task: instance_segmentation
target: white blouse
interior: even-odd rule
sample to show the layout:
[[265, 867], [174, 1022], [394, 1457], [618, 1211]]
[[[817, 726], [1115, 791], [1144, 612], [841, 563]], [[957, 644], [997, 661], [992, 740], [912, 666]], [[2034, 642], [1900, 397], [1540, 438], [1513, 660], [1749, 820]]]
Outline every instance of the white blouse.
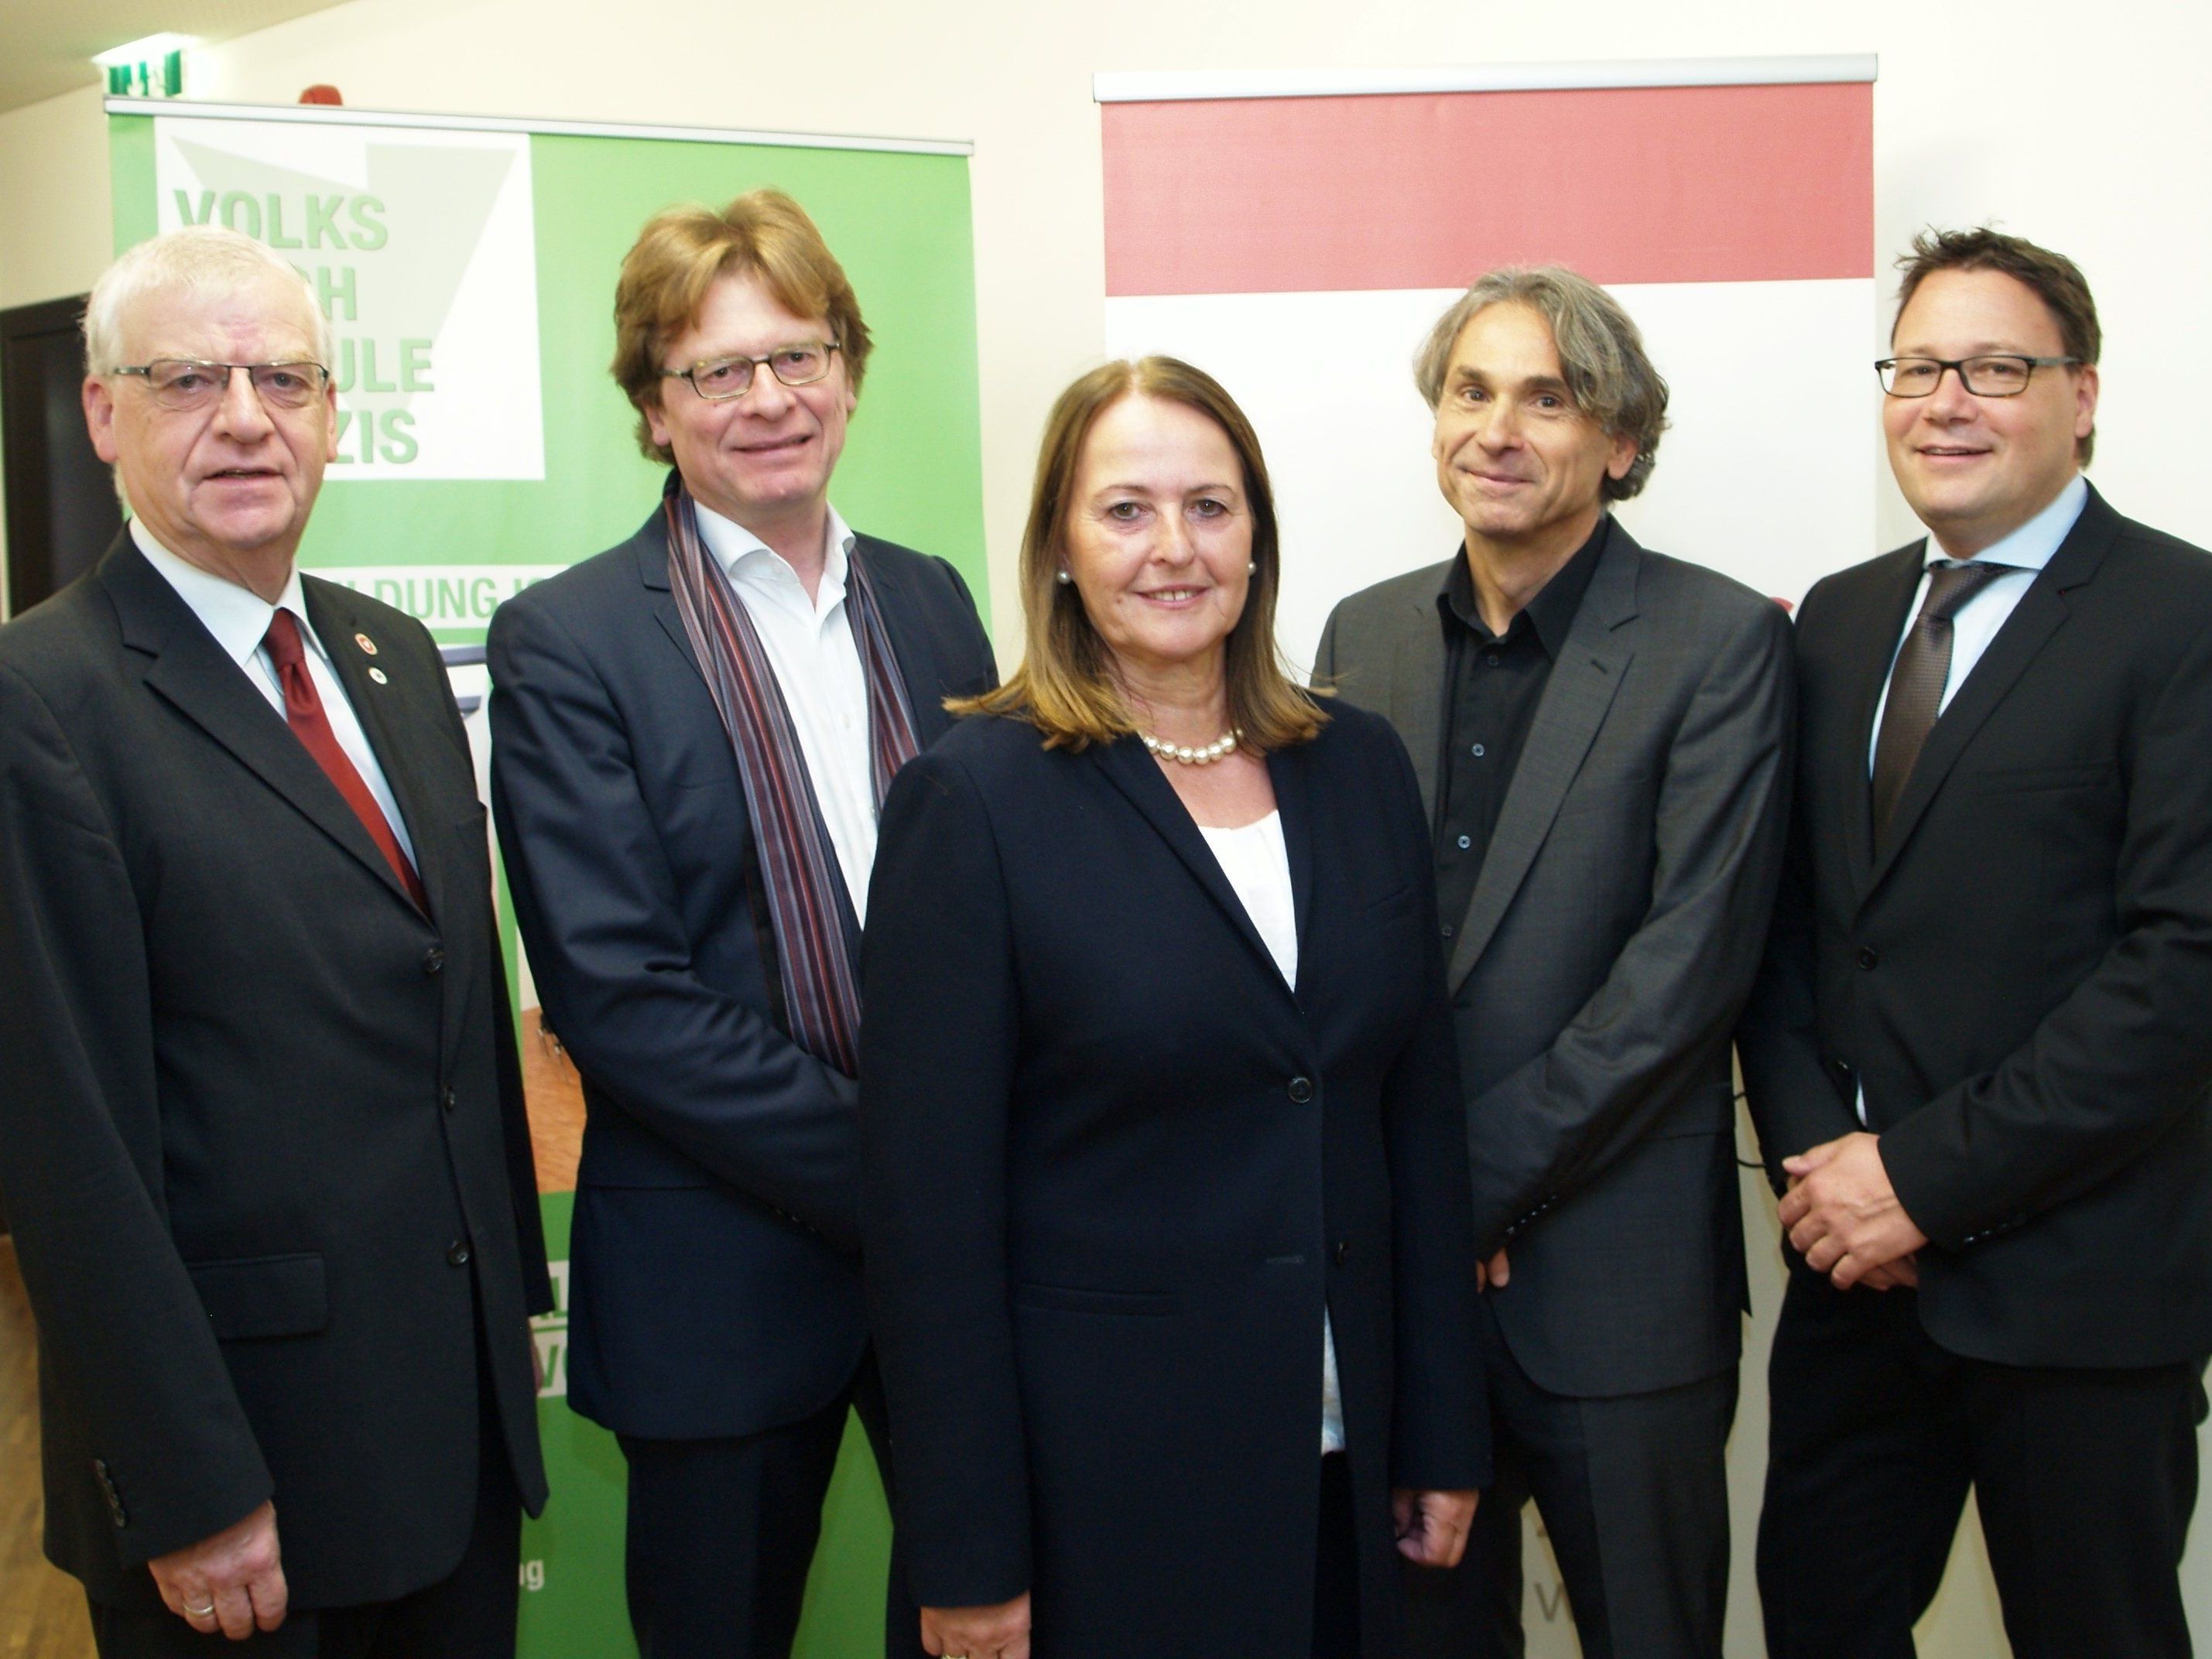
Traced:
[[[1295, 988], [1298, 963], [1297, 933], [1292, 887], [1279, 812], [1273, 811], [1261, 819], [1239, 828], [1198, 826], [1285, 981]], [[1332, 1328], [1324, 1307], [1321, 1449], [1324, 1455], [1345, 1449], [1341, 1402]]]

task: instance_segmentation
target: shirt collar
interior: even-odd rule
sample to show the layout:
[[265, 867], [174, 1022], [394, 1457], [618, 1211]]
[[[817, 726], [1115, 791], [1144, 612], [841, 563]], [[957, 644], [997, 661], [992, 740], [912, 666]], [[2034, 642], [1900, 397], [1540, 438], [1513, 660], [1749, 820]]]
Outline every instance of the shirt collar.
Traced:
[[[804, 597], [804, 591], [793, 568], [750, 530], [694, 500], [701, 538], [729, 580], [769, 589], [787, 588]], [[843, 598], [854, 535], [832, 504], [828, 509], [823, 575], [813, 605], [817, 612], [824, 613]]]
[[[2039, 571], [2046, 567], [2075, 525], [2087, 503], [2088, 488], [2085, 478], [2077, 471], [2051, 504], [2019, 527], [1977, 555], [1977, 562]], [[1925, 562], [1929, 566], [1953, 562], [1933, 535], [1929, 536]]]
[[328, 662], [328, 656], [307, 616], [302, 581], [295, 562], [276, 605], [270, 605], [247, 588], [199, 568], [164, 547], [139, 518], [130, 520], [131, 533], [140, 551], [172, 586], [230, 658], [244, 668], [261, 647], [275, 612], [280, 607], [292, 612], [308, 646]]
[[1504, 635], [1494, 635], [1481, 617], [1472, 575], [1463, 549], [1452, 561], [1439, 601], [1447, 618], [1455, 617], [1486, 641], [1510, 636], [1524, 616], [1548, 658], [1558, 659], [1603, 550], [1613, 520], [1606, 513], [1582, 546], [1510, 623]]

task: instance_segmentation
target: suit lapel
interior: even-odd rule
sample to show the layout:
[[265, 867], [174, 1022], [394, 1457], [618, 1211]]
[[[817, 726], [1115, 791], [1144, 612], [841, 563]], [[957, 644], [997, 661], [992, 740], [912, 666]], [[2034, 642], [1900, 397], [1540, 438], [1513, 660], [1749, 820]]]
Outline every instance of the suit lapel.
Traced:
[[[1109, 780], [1177, 856], [1226, 921], [1265, 964], [1269, 977], [1280, 986], [1280, 971], [1193, 818], [1139, 739], [1126, 736], [1109, 744], [1092, 744], [1087, 751]], [[1304, 800], [1302, 781], [1298, 811], [1304, 817]], [[1300, 906], [1299, 919], [1302, 932], [1306, 908]], [[1297, 862], [1294, 855], [1292, 865], [1295, 891]], [[1290, 823], [1286, 815], [1285, 831], [1288, 842]], [[1271, 776], [1278, 775], [1271, 760]]]
[[2034, 580], [1934, 725], [1899, 801], [1887, 846], [1869, 872], [1865, 896], [1877, 889], [1968, 744], [2070, 613], [2065, 592], [2090, 581], [2118, 531], [2118, 517], [2093, 493], [2080, 518], [2046, 568]]
[[1925, 539], [1890, 555], [1873, 573], [1871, 591], [1859, 620], [1845, 623], [1848, 635], [1869, 642], [1857, 654], [1846, 690], [1848, 714], [1841, 784], [1838, 799], [1844, 803], [1844, 824], [1849, 869], [1863, 898], [1875, 863], [1869, 762], [1875, 715], [1925, 561]]
[[1436, 592], [1424, 584], [1414, 596], [1405, 622], [1405, 630], [1393, 653], [1387, 715], [1406, 745], [1415, 772], [1423, 805], [1431, 823], [1435, 819], [1443, 692], [1448, 672], [1443, 631], [1437, 607]]
[[414, 908], [384, 857], [346, 800], [286, 723], [178, 595], [131, 542], [127, 529], [102, 561], [97, 575], [116, 608], [125, 647], [149, 659], [143, 678], [146, 684], [383, 881], [399, 902]]
[[[311, 623], [383, 772], [415, 850], [414, 861], [433, 919], [447, 916], [449, 878], [443, 857], [447, 824], [441, 822], [435, 800], [422, 775], [417, 744], [401, 724], [394, 700], [406, 695], [396, 679], [378, 685], [368, 674], [371, 660], [355, 637], [368, 633], [357, 620], [348, 588], [303, 574], [302, 586]], [[380, 851], [378, 862], [397, 891], [404, 891]], [[447, 684], [436, 685], [434, 696], [450, 696]]]
[[919, 746], [926, 750], [951, 723], [942, 704], [947, 691], [935, 655], [911, 593], [890, 560], [871, 556], [872, 539], [856, 532], [851, 559], [855, 562], [865, 560], [882, 621], [905, 688]]
[[1558, 660], [1549, 674], [1504, 801], [1452, 954], [1447, 979], [1455, 995], [1477, 963], [1547, 837], [1557, 812], [1613, 702], [1635, 650], [1632, 635], [1620, 631], [1637, 616], [1635, 589], [1643, 552], [1616, 522]]
[[654, 617], [687, 665], [704, 687], [707, 682], [672, 592], [669, 571], [669, 556], [665, 514], [657, 511], [641, 530], [635, 542], [640, 580], [651, 597], [649, 602]]

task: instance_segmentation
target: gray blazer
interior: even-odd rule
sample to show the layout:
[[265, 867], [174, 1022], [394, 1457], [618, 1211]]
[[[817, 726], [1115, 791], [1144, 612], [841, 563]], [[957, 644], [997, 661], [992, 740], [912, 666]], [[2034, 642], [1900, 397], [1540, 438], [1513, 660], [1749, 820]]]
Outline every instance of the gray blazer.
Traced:
[[[1735, 1161], [1730, 1033], [1755, 971], [1781, 866], [1795, 710], [1790, 627], [1783, 607], [1717, 573], [1644, 550], [1616, 523], [1544, 690], [1466, 915], [1447, 919], [1451, 999], [1462, 1065], [1479, 1250], [1510, 1246], [1512, 1278], [1492, 1304], [1516, 1360], [1546, 1390], [1583, 1398], [1645, 1392], [1708, 1377], [1737, 1362], [1747, 1294]], [[1342, 602], [1323, 631], [1316, 680], [1390, 718], [1411, 751], [1425, 805], [1436, 811], [1447, 658], [1437, 605], [1449, 562], [1381, 583]]]

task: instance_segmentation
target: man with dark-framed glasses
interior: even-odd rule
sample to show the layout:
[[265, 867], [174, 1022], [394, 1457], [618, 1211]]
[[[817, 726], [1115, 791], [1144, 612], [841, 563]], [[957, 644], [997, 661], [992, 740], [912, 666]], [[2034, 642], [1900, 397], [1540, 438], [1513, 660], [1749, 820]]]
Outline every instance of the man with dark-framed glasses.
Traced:
[[[570, 1403], [617, 1433], [629, 1466], [627, 1596], [641, 1649], [662, 1659], [746, 1659], [788, 1652], [848, 1409], [856, 1407], [886, 1466], [882, 1401], [867, 1348], [858, 1255], [857, 963], [879, 805], [893, 771], [949, 725], [942, 701], [995, 684], [993, 655], [965, 587], [949, 563], [849, 530], [828, 497], [872, 346], [850, 282], [805, 212], [781, 191], [757, 190], [716, 210], [677, 208], [651, 220], [626, 258], [617, 289], [615, 378], [635, 407], [641, 449], [670, 468], [660, 500], [635, 536], [504, 605], [489, 630], [494, 794], [519, 921], [545, 1014], [580, 1072], [587, 1114], [571, 1241]], [[919, 1618], [894, 1563], [887, 1632], [896, 1652], [919, 1653]]]
[[1982, 229], [1923, 234], [1907, 258], [1890, 356], [1877, 364], [1892, 471], [1929, 538], [1817, 584], [1801, 608], [1799, 781], [1790, 861], [1759, 988], [1738, 1038], [1749, 1103], [1778, 1193], [1791, 1271], [1771, 1363], [1771, 1446], [1758, 1563], [1769, 1651], [1778, 1659], [1910, 1656], [1912, 1625], [1936, 1591], [1968, 1489], [1974, 1491], [2013, 1651], [2025, 1658], [2191, 1651], [2176, 1574], [2195, 1498], [2204, 1367], [2212, 1334], [2212, 557], [2116, 513], [2085, 480], [2099, 397], [2100, 324], [2075, 264], [2020, 238]]
[[483, 805], [438, 650], [419, 622], [294, 564], [337, 432], [328, 325], [299, 273], [258, 242], [204, 226], [139, 244], [105, 274], [89, 300], [83, 403], [96, 452], [114, 466], [131, 523], [92, 573], [0, 631], [0, 1175], [40, 1337], [48, 1555], [84, 1583], [103, 1659], [153, 1659], [228, 1649], [386, 1659], [493, 1659], [514, 1652], [520, 1513], [544, 1502], [528, 1316], [551, 1306], [506, 982], [495, 929]]

